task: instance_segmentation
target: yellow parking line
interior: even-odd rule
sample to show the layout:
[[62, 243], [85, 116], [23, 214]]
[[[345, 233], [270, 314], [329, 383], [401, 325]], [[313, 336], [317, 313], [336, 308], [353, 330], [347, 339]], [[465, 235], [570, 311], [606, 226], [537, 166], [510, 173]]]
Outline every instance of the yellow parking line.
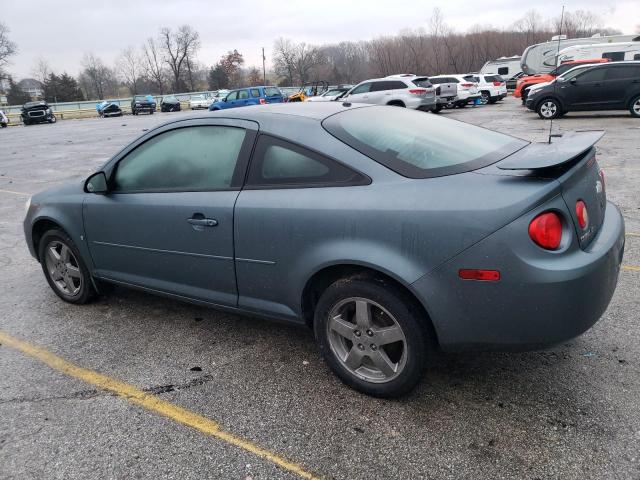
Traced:
[[275, 453], [251, 442], [221, 429], [218, 423], [201, 415], [160, 399], [154, 395], [143, 391], [134, 386], [91, 370], [73, 364], [42, 348], [18, 339], [0, 330], [0, 343], [20, 351], [27, 355], [36, 359], [60, 372], [84, 381], [90, 384], [113, 393], [132, 403], [154, 412], [213, 437], [254, 454], [304, 479], [319, 480], [317, 476], [305, 470], [303, 466], [287, 460]]
[[9, 190], [0, 189], [0, 192], [5, 193], [7, 193], [22, 196], [30, 196], [30, 194], [22, 192], [13, 191]]
[[636, 271], [640, 271], [640, 266], [624, 265], [621, 267], [623, 270]]

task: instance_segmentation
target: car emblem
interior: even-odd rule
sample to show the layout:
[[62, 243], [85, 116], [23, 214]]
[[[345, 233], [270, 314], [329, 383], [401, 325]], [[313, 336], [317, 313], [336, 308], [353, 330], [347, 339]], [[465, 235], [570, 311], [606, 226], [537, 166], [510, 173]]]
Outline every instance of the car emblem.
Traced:
[[597, 180], [596, 183], [596, 192], [597, 194], [601, 194], [603, 190], [602, 182], [599, 180]]

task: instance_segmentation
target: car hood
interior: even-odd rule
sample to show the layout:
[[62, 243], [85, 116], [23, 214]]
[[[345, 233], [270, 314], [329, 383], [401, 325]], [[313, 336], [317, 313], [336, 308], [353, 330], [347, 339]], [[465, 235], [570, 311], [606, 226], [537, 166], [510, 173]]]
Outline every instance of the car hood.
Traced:
[[22, 110], [24, 111], [43, 110], [45, 110], [49, 108], [48, 104], [39, 104], [37, 105], [30, 106], [28, 107], [24, 107], [23, 105]]
[[31, 200], [34, 204], [45, 202], [52, 199], [60, 198], [75, 194], [80, 194], [84, 193], [84, 184], [87, 178], [83, 177], [84, 178], [78, 178], [63, 184], [52, 187], [32, 195]]

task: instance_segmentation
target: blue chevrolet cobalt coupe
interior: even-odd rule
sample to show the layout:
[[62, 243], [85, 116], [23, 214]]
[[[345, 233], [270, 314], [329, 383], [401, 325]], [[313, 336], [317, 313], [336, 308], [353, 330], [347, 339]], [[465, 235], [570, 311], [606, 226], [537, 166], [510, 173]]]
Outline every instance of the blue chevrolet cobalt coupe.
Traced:
[[27, 244], [54, 292], [65, 301], [84, 305], [111, 283], [240, 313], [275, 318], [311, 327], [328, 365], [346, 384], [374, 396], [399, 396], [415, 386], [432, 349], [486, 348], [511, 350], [539, 348], [573, 338], [591, 327], [607, 308], [615, 288], [624, 246], [624, 224], [619, 210], [605, 199], [605, 183], [594, 153], [601, 132], [568, 133], [550, 143], [535, 144], [464, 123], [401, 108], [328, 102], [256, 106], [170, 122], [145, 133], [85, 180], [33, 195], [24, 223]]

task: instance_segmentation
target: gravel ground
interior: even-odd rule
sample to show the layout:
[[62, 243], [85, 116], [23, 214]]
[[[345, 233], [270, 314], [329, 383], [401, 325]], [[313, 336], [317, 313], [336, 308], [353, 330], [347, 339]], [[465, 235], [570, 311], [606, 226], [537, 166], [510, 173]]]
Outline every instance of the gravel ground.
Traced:
[[[185, 112], [149, 116], [61, 121], [53, 125], [8, 128], [0, 132], [0, 330], [47, 349], [72, 362], [156, 393], [160, 398], [218, 421], [223, 429], [267, 448], [324, 478], [625, 479], [640, 479], [640, 271], [623, 269], [613, 301], [601, 321], [581, 337], [548, 351], [517, 354], [441, 354], [428, 367], [424, 380], [412, 394], [395, 402], [370, 398], [344, 387], [324, 365], [307, 330], [236, 316], [118, 288], [111, 295], [83, 308], [62, 303], [48, 288], [38, 264], [28, 255], [22, 232], [23, 205], [28, 194], [89, 173], [143, 131], [166, 120], [192, 114]], [[7, 346], [0, 346], [0, 476], [4, 478], [173, 478], [272, 479], [297, 477], [268, 461], [148, 411], [72, 377], [68, 377]], [[599, 145], [599, 161], [606, 171], [608, 198], [620, 206], [628, 226], [624, 265], [640, 267], [640, 121], [623, 112], [570, 115], [553, 123], [554, 130], [605, 129], [606, 135]], [[509, 98], [496, 105], [445, 111], [440, 114], [539, 142], [545, 139], [550, 125]]]

